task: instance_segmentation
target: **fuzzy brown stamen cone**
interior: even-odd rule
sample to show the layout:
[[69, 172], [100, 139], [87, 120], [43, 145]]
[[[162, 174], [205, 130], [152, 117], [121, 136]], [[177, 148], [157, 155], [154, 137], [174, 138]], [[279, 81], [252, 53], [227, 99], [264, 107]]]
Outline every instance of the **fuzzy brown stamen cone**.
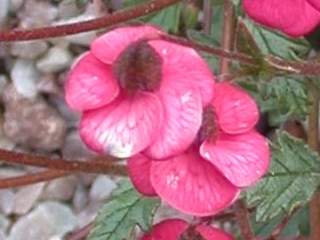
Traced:
[[204, 239], [201, 235], [196, 229], [195, 226], [189, 226], [179, 237], [178, 239], [181, 240], [204, 240]]
[[198, 134], [198, 138], [200, 143], [204, 141], [205, 140], [211, 140], [213, 141], [216, 137], [217, 131], [216, 120], [216, 116], [213, 107], [210, 105], [209, 105], [205, 107], [203, 111], [202, 124]]
[[113, 69], [113, 73], [119, 81], [119, 84], [123, 90], [130, 94], [136, 92], [137, 90], [148, 91], [152, 92], [159, 89], [161, 81], [162, 73], [162, 60], [158, 53], [145, 41], [139, 41], [129, 45], [119, 56], [115, 62]]

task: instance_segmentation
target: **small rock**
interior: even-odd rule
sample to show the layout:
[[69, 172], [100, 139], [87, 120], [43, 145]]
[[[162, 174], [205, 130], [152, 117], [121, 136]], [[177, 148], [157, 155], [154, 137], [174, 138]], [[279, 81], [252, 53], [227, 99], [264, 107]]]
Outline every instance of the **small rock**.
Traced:
[[18, 11], [22, 6], [24, 2], [24, 0], [11, 0], [10, 9], [10, 11], [14, 13]]
[[4, 91], [5, 86], [8, 84], [8, 80], [6, 76], [4, 75], [0, 75], [0, 95], [1, 97]]
[[1, 0], [0, 7], [0, 29], [2, 25], [3, 24], [4, 24], [8, 14], [10, 7], [10, 0]]
[[15, 195], [13, 191], [10, 189], [2, 189], [4, 190], [0, 190], [0, 210], [3, 214], [7, 216], [11, 214], [13, 212], [14, 206], [14, 199]]
[[79, 184], [76, 189], [74, 194], [72, 204], [74, 208], [75, 212], [78, 212], [84, 209], [88, 202], [88, 194], [85, 188], [82, 184]]
[[65, 143], [63, 147], [62, 152], [63, 158], [68, 159], [85, 159], [92, 158], [95, 154], [86, 147], [86, 146], [81, 139], [79, 135], [79, 131], [71, 131], [67, 136], [65, 140]]
[[11, 54], [20, 58], [33, 59], [34, 59], [40, 56], [46, 52], [48, 48], [48, 46], [47, 42], [43, 41], [35, 41], [29, 42], [18, 42], [12, 43], [11, 48]]
[[39, 184], [35, 184], [24, 187], [18, 190], [14, 198], [14, 213], [21, 215], [26, 214], [34, 205], [39, 198], [43, 190], [45, 183], [37, 183]]
[[4, 96], [5, 109], [4, 118], [4, 132], [10, 139], [16, 143], [32, 149], [36, 149], [46, 151], [52, 151], [60, 148], [63, 144], [66, 131], [66, 125], [65, 121], [55, 109], [47, 104], [42, 98], [37, 98], [33, 100], [21, 97], [12, 85], [11, 85], [6, 88]]
[[9, 218], [8, 220], [6, 217], [5, 217], [1, 215], [0, 216], [0, 230], [4, 232], [6, 232], [10, 224]]
[[42, 72], [47, 73], [54, 72], [58, 72], [65, 69], [66, 68], [71, 65], [72, 59], [73, 59], [69, 51], [66, 49], [58, 47], [52, 47], [47, 53], [47, 54], [37, 61], [36, 65], [38, 69]]
[[76, 1], [64, 0], [62, 0], [59, 4], [58, 9], [59, 15], [59, 19], [66, 19], [74, 17], [80, 14], [81, 12], [81, 10], [77, 5]]
[[50, 239], [54, 237], [63, 237], [67, 233], [75, 229], [77, 220], [72, 212], [69, 207], [63, 204], [56, 202], [46, 202], [41, 204], [37, 207], [31, 212], [27, 215], [20, 218], [12, 227], [9, 235], [8, 240], [20, 240], [24, 239], [37, 240], [46, 240]]
[[80, 121], [80, 113], [75, 111], [72, 111], [66, 103], [64, 99], [64, 98], [56, 96], [50, 96], [49, 100], [52, 105], [58, 109], [58, 110], [66, 121], [67, 123], [67, 127], [69, 128], [73, 128], [71, 127], [77, 128]]
[[77, 182], [77, 177], [73, 176], [69, 176], [67, 177], [61, 178], [53, 180], [50, 181], [45, 188], [43, 193], [42, 196], [43, 199], [48, 199], [61, 200], [66, 201], [72, 198]]
[[48, 26], [57, 18], [58, 14], [58, 9], [48, 1], [28, 0], [28, 4], [24, 4], [24, 6], [23, 10], [18, 12], [18, 15], [21, 20], [20, 23], [20, 27], [23, 28], [39, 27]]
[[91, 200], [94, 201], [100, 201], [104, 200], [108, 197], [109, 197], [111, 193], [117, 186], [115, 182], [108, 177], [104, 175], [99, 175], [101, 176], [98, 176], [92, 185], [89, 195]]
[[37, 94], [36, 82], [37, 82], [39, 78], [39, 74], [34, 65], [32, 61], [18, 59], [15, 63], [11, 71], [11, 77], [14, 85], [18, 92], [18, 93], [27, 98], [34, 98]]
[[63, 92], [59, 87], [56, 81], [55, 82], [55, 78], [54, 74], [43, 74], [45, 75], [41, 76], [41, 79], [37, 85], [37, 88], [40, 93], [52, 94], [55, 95], [62, 96], [63, 94]]

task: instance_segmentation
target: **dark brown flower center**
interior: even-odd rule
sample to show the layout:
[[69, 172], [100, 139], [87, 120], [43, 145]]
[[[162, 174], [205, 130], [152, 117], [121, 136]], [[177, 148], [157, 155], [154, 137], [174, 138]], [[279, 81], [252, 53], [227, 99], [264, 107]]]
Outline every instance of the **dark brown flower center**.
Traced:
[[116, 60], [113, 67], [113, 73], [116, 77], [122, 89], [129, 93], [133, 93], [137, 91], [137, 90], [150, 91], [152, 92], [159, 89], [161, 81], [162, 75], [162, 60], [159, 54], [145, 41], [139, 41], [131, 44], [122, 52]]
[[204, 240], [204, 239], [201, 235], [196, 229], [196, 227], [191, 225], [192, 226], [190, 226], [179, 236], [178, 240]]
[[198, 139], [201, 144], [204, 140], [214, 141], [216, 138], [218, 132], [217, 121], [216, 115], [214, 109], [210, 104], [203, 109], [202, 124], [200, 129], [198, 133]]

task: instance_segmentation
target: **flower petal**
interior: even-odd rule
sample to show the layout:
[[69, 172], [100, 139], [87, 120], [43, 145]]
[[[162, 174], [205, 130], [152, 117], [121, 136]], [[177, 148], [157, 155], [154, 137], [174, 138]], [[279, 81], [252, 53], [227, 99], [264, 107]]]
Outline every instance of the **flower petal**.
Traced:
[[200, 146], [200, 154], [220, 170], [225, 177], [236, 186], [241, 187], [249, 186], [258, 180], [268, 169], [270, 158], [269, 146], [266, 138], [265, 138], [255, 131], [251, 131], [245, 134], [233, 135], [221, 134], [214, 144], [206, 141]]
[[155, 48], [159, 55], [162, 57], [163, 61], [162, 65], [163, 81], [166, 81], [166, 78], [170, 78], [170, 81], [180, 81], [191, 86], [200, 88], [203, 105], [205, 105], [209, 103], [213, 96], [213, 90], [215, 78], [212, 73], [208, 65], [194, 49], [186, 47], [176, 44], [165, 41], [159, 40], [148, 41], [150, 45]]
[[319, 11], [320, 11], [320, 1], [318, 0], [307, 0], [311, 5]]
[[[177, 219], [168, 219], [159, 223], [154, 226], [153, 227], [150, 233], [144, 235], [141, 240], [178, 240], [180, 235], [188, 228], [188, 223], [183, 220]], [[217, 240], [221, 240], [220, 239], [217, 239]], [[224, 240], [225, 239], [221, 239], [222, 240]]]
[[117, 96], [119, 92], [119, 88], [117, 83], [112, 74], [111, 67], [101, 62], [97, 59], [90, 53], [87, 53], [78, 61], [71, 71], [65, 86], [66, 101], [71, 108], [78, 111], [82, 111], [101, 107], [109, 103]]
[[142, 154], [138, 154], [128, 159], [127, 163], [128, 173], [131, 180], [133, 184], [138, 191], [144, 195], [150, 196], [154, 196], [157, 194], [156, 193], [151, 183], [150, 178], [151, 159], [149, 159], [143, 155]]
[[159, 96], [164, 107], [164, 120], [163, 125], [155, 141], [150, 146], [145, 153], [152, 158], [159, 159], [163, 159], [180, 153], [187, 149], [191, 145], [194, 140], [201, 125], [202, 119], [202, 112], [201, 99], [199, 91], [185, 84], [174, 82], [174, 79], [171, 80], [162, 84], [160, 91]]
[[309, 4], [305, 2], [302, 6], [301, 12], [299, 16], [297, 16], [297, 20], [295, 24], [283, 29], [282, 30], [286, 33], [294, 37], [299, 37], [303, 35], [305, 35], [309, 33], [320, 24], [320, 12], [312, 6]]
[[202, 216], [209, 216], [221, 211], [232, 203], [238, 195], [239, 190], [226, 179], [208, 162], [200, 157], [197, 152], [190, 152], [174, 157], [164, 161], [153, 161], [151, 168], [151, 181], [154, 188], [158, 195], [171, 206], [182, 212], [193, 215]]
[[304, 35], [310, 32], [319, 22], [319, 13], [305, 0], [281, 0], [283, 1], [275, 0], [244, 0], [243, 3], [244, 9], [249, 16], [260, 23], [273, 28], [276, 28], [285, 32], [288, 34], [296, 37]]
[[144, 38], [153, 38], [158, 36], [162, 32], [157, 28], [150, 25], [143, 25], [139, 26], [133, 26], [117, 28], [106, 33], [98, 38], [92, 42], [91, 47], [92, 52], [97, 58], [103, 62], [108, 64], [112, 64], [123, 50], [131, 43]]
[[212, 103], [216, 114], [219, 126], [222, 130], [228, 133], [233, 134], [242, 133], [247, 131], [251, 129], [255, 126], [258, 121], [259, 117], [259, 113], [258, 108], [254, 100], [243, 90], [239, 88], [228, 83], [220, 83], [216, 84], [215, 95]]
[[130, 157], [145, 149], [153, 140], [158, 133], [162, 122], [162, 106], [159, 100], [155, 95], [148, 93], [138, 93], [133, 97], [121, 97], [105, 107], [99, 109], [86, 112], [84, 114], [80, 124], [80, 134], [85, 143], [94, 150], [98, 152], [104, 152], [115, 157], [124, 158]]
[[225, 232], [216, 228], [210, 226], [204, 225], [198, 225], [196, 228], [196, 229], [201, 235], [204, 239], [209, 240], [233, 240], [234, 238], [232, 236]]

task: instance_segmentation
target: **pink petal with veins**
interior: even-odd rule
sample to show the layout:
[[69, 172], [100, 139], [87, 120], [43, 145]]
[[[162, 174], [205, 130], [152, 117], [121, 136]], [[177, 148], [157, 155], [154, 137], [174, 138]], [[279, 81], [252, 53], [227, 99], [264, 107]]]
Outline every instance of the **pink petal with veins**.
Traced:
[[150, 145], [150, 144], [158, 134], [162, 124], [163, 114], [162, 106], [159, 100], [154, 94], [148, 93], [137, 93], [132, 97], [126, 97], [122, 96], [110, 104], [102, 108], [95, 110], [85, 112], [80, 124], [80, 134], [85, 143], [92, 149], [98, 152], [103, 152], [111, 155], [115, 157], [124, 158], [130, 157], [140, 152]]
[[188, 228], [188, 223], [183, 220], [177, 219], [167, 219], [155, 225], [150, 232], [144, 235], [141, 240], [178, 240], [180, 235]]
[[247, 133], [236, 135], [230, 135], [222, 133], [214, 144], [206, 141], [201, 145], [200, 150], [201, 156], [213, 164], [230, 182], [239, 187], [245, 187], [250, 185], [257, 181], [267, 170], [270, 162], [270, 153], [267, 139], [262, 136], [254, 130]]
[[318, 0], [307, 0], [307, 2], [308, 2], [315, 8], [319, 11], [320, 11], [320, 1]]
[[98, 108], [107, 104], [111, 102], [119, 93], [119, 88], [117, 82], [114, 78], [112, 74], [111, 67], [101, 62], [97, 59], [89, 52], [82, 57], [72, 69], [68, 77], [65, 87], [65, 95], [66, 101], [71, 108], [78, 111], [81, 111]]
[[151, 38], [155, 38], [162, 32], [157, 28], [150, 25], [143, 25], [139, 26], [132, 26], [117, 28], [106, 33], [94, 40], [91, 45], [91, 51], [97, 58], [103, 62], [108, 64], [112, 64], [123, 50], [127, 47], [132, 43], [136, 41]]
[[[141, 240], [179, 240], [181, 236], [188, 228], [189, 224], [183, 220], [179, 219], [167, 219], [155, 225], [154, 225], [150, 232], [144, 235]], [[206, 225], [196, 225], [196, 231], [206, 240], [233, 240], [232, 236], [216, 228]]]
[[216, 84], [215, 91], [215, 95], [212, 103], [218, 122], [220, 128], [224, 131], [231, 134], [243, 133], [253, 128], [256, 124], [259, 118], [259, 113], [258, 108], [255, 102], [252, 97], [248, 95], [245, 91], [235, 86], [228, 83], [220, 83]]
[[155, 141], [150, 146], [145, 153], [150, 157], [156, 159], [163, 159], [183, 152], [191, 145], [194, 140], [201, 125], [202, 119], [202, 109], [201, 98], [199, 90], [191, 87], [189, 85], [179, 82], [175, 82], [175, 79], [168, 76], [161, 86], [159, 96], [164, 107], [164, 121], [161, 129]]
[[209, 216], [221, 211], [230, 205], [235, 200], [239, 193], [239, 189], [233, 185], [225, 178], [208, 162], [200, 157], [196, 151], [190, 151], [190, 152], [182, 154], [164, 161], [153, 161], [151, 168], [151, 181], [154, 188], [158, 195], [171, 206], [184, 213], [199, 216]]
[[[158, 53], [162, 57], [163, 61], [162, 65], [163, 81], [183, 82], [186, 86], [187, 84], [191, 87], [199, 87], [203, 104], [204, 105], [209, 103], [213, 96], [213, 90], [215, 78], [212, 73], [208, 65], [204, 60], [194, 49], [186, 47], [176, 44], [165, 41], [159, 40], [155, 40], [153, 41], [149, 41], [149, 43]], [[170, 78], [170, 81], [165, 79]]]
[[157, 195], [151, 183], [150, 178], [151, 159], [149, 159], [143, 155], [142, 154], [138, 154], [128, 159], [127, 163], [128, 173], [131, 180], [133, 184], [138, 191], [144, 195], [150, 196], [154, 196]]
[[196, 228], [196, 229], [201, 235], [204, 239], [209, 240], [233, 240], [234, 238], [229, 234], [223, 231], [213, 227], [206, 225], [198, 225]]
[[305, 0], [281, 0], [283, 1], [275, 0], [244, 0], [243, 3], [244, 9], [249, 16], [258, 22], [265, 25], [269, 27], [276, 28], [292, 36], [297, 37], [302, 36], [308, 33], [314, 29], [319, 23], [320, 19], [320, 13], [315, 9]]

